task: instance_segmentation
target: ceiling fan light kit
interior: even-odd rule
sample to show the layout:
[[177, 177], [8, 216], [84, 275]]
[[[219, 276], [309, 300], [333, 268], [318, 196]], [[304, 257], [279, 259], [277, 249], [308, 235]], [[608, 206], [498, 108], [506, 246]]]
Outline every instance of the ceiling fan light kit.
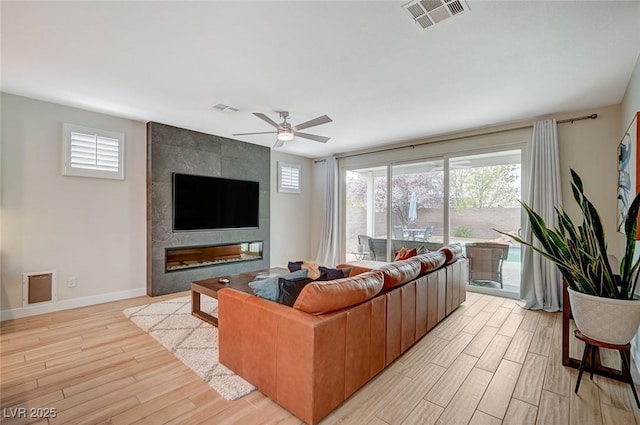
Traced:
[[284, 142], [293, 140], [296, 136], [323, 143], [325, 143], [331, 138], [300, 132], [299, 130], [305, 129], [311, 127], [332, 122], [332, 119], [325, 115], [313, 119], [292, 127], [290, 123], [286, 122], [289, 115], [288, 111], [279, 111], [279, 115], [283, 122], [279, 124], [270, 119], [269, 117], [262, 113], [252, 113], [257, 117], [261, 119], [277, 129], [277, 131], [273, 132], [235, 133], [234, 136], [240, 136], [262, 134], [277, 134], [277, 140], [273, 147], [276, 148], [283, 146]]
[[290, 141], [294, 139], [294, 135], [291, 129], [285, 128], [281, 129], [278, 129], [277, 136], [277, 140], [282, 141]]

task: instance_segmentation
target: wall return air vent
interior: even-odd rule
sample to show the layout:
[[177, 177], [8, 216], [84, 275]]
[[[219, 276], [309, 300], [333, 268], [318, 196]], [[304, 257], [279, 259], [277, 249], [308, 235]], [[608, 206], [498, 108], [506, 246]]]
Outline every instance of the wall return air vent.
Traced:
[[440, 22], [453, 16], [459, 15], [469, 10], [468, 5], [462, 0], [415, 0], [403, 5], [402, 8], [406, 10], [413, 20], [422, 28], [426, 29]]

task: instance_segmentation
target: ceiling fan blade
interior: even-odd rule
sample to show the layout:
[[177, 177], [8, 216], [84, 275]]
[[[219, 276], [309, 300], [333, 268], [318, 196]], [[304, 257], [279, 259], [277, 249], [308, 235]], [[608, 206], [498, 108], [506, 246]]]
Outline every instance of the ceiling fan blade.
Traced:
[[318, 117], [309, 121], [302, 123], [293, 127], [292, 128], [293, 131], [301, 130], [307, 128], [327, 123], [332, 122], [332, 119], [327, 116], [328, 115], [325, 115]]
[[327, 143], [326, 142], [331, 139], [328, 137], [321, 136], [305, 133], [297, 132], [294, 132], [295, 136], [297, 136], [308, 139], [323, 143]]
[[273, 126], [277, 128], [280, 128], [280, 125], [275, 122], [263, 113], [253, 113], [255, 116], [263, 120]]
[[277, 134], [277, 132], [255, 132], [253, 133], [245, 133], [231, 134], [234, 136], [243, 136], [248, 135], [265, 134]]
[[278, 148], [283, 146], [284, 145], [284, 141], [282, 140], [277, 140], [275, 144], [274, 143], [273, 148]]

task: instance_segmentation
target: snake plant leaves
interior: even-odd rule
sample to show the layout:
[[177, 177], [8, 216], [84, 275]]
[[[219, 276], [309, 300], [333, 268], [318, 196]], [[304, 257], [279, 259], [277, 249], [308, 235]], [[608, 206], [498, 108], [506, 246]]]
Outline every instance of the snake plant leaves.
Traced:
[[640, 260], [635, 259], [635, 236], [638, 230], [638, 213], [640, 209], [640, 194], [637, 194], [629, 208], [625, 223], [626, 242], [624, 255], [620, 262], [619, 275], [615, 274], [609, 260], [604, 229], [599, 213], [584, 193], [583, 182], [577, 173], [571, 168], [571, 185], [573, 196], [582, 213], [582, 223], [576, 226], [567, 213], [559, 208], [555, 208], [558, 225], [553, 229], [548, 227], [541, 216], [524, 203], [522, 205], [527, 214], [532, 234], [541, 245], [538, 245], [502, 231], [497, 231], [512, 238], [516, 241], [530, 247], [553, 263], [557, 265], [563, 277], [571, 288], [580, 292], [603, 297], [623, 299], [632, 299], [640, 276]]

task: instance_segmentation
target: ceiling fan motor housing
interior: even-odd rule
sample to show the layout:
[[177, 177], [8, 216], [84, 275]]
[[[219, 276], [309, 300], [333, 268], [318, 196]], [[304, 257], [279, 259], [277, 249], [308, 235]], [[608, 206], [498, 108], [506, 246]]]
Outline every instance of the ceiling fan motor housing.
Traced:
[[289, 112], [287, 111], [279, 111], [280, 118], [284, 119], [286, 123], [286, 120], [289, 116]]

